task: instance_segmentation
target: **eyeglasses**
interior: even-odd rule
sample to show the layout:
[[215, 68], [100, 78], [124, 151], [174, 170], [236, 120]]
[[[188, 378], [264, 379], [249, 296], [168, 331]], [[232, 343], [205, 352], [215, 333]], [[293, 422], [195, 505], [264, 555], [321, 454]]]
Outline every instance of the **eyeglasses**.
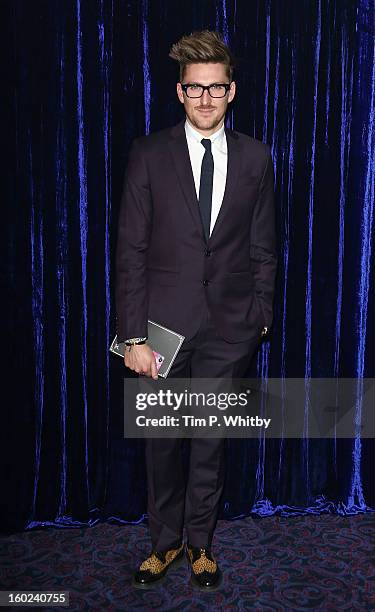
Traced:
[[186, 84], [181, 84], [181, 88], [189, 98], [200, 98], [203, 94], [205, 90], [208, 90], [209, 94], [212, 98], [220, 98], [225, 97], [230, 88], [230, 84], [226, 83], [216, 83], [206, 86], [196, 83], [190, 83]]

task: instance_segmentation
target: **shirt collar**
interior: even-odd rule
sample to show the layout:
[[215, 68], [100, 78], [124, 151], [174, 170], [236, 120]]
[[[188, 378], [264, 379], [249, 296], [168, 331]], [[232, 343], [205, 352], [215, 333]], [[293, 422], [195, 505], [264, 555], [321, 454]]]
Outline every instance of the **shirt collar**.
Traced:
[[189, 123], [187, 119], [185, 121], [185, 127], [186, 135], [192, 138], [200, 144], [203, 137], [204, 138], [209, 138], [213, 144], [213, 142], [220, 147], [222, 146], [224, 135], [224, 124], [215, 132], [209, 136], [204, 136], [200, 133]]

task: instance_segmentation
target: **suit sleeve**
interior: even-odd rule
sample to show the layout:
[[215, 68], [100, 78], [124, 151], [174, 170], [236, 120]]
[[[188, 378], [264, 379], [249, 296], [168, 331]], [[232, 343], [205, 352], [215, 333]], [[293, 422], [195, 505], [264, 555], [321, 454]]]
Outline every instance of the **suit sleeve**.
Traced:
[[128, 338], [147, 336], [148, 306], [148, 292], [146, 272], [146, 264], [152, 219], [152, 200], [149, 180], [142, 143], [136, 138], [130, 148], [128, 163], [125, 173], [119, 216], [116, 257], [116, 300], [117, 334], [120, 341]]
[[250, 255], [255, 287], [256, 296], [260, 305], [263, 316], [264, 326], [270, 327], [273, 320], [273, 303], [275, 279], [277, 266], [274, 195], [274, 171], [270, 147], [267, 144], [266, 163], [260, 183], [257, 200], [254, 208], [250, 234]]

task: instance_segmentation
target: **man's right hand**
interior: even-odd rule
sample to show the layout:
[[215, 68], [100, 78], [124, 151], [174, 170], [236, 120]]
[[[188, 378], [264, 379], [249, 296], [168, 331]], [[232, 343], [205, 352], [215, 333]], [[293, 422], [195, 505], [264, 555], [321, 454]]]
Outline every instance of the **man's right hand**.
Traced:
[[158, 379], [156, 360], [154, 355], [150, 346], [146, 344], [139, 345], [132, 345], [130, 352], [126, 346], [124, 358], [125, 366], [139, 374], [143, 374], [154, 379]]

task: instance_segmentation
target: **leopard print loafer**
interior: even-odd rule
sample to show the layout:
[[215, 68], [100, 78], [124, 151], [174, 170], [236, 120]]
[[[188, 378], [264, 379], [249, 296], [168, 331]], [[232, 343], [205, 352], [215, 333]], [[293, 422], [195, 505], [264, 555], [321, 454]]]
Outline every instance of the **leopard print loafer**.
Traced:
[[188, 543], [187, 548], [187, 557], [189, 561], [191, 569], [191, 584], [203, 591], [207, 591], [216, 590], [220, 586], [222, 579], [222, 573], [209, 548], [199, 548], [191, 547]]
[[184, 544], [182, 543], [178, 548], [172, 549], [162, 552], [153, 550], [148, 558], [142, 562], [138, 571], [136, 571], [133, 577], [133, 585], [137, 588], [149, 588], [153, 586], [157, 583], [159, 584], [165, 576], [171, 566], [177, 567], [183, 562], [184, 554]]

